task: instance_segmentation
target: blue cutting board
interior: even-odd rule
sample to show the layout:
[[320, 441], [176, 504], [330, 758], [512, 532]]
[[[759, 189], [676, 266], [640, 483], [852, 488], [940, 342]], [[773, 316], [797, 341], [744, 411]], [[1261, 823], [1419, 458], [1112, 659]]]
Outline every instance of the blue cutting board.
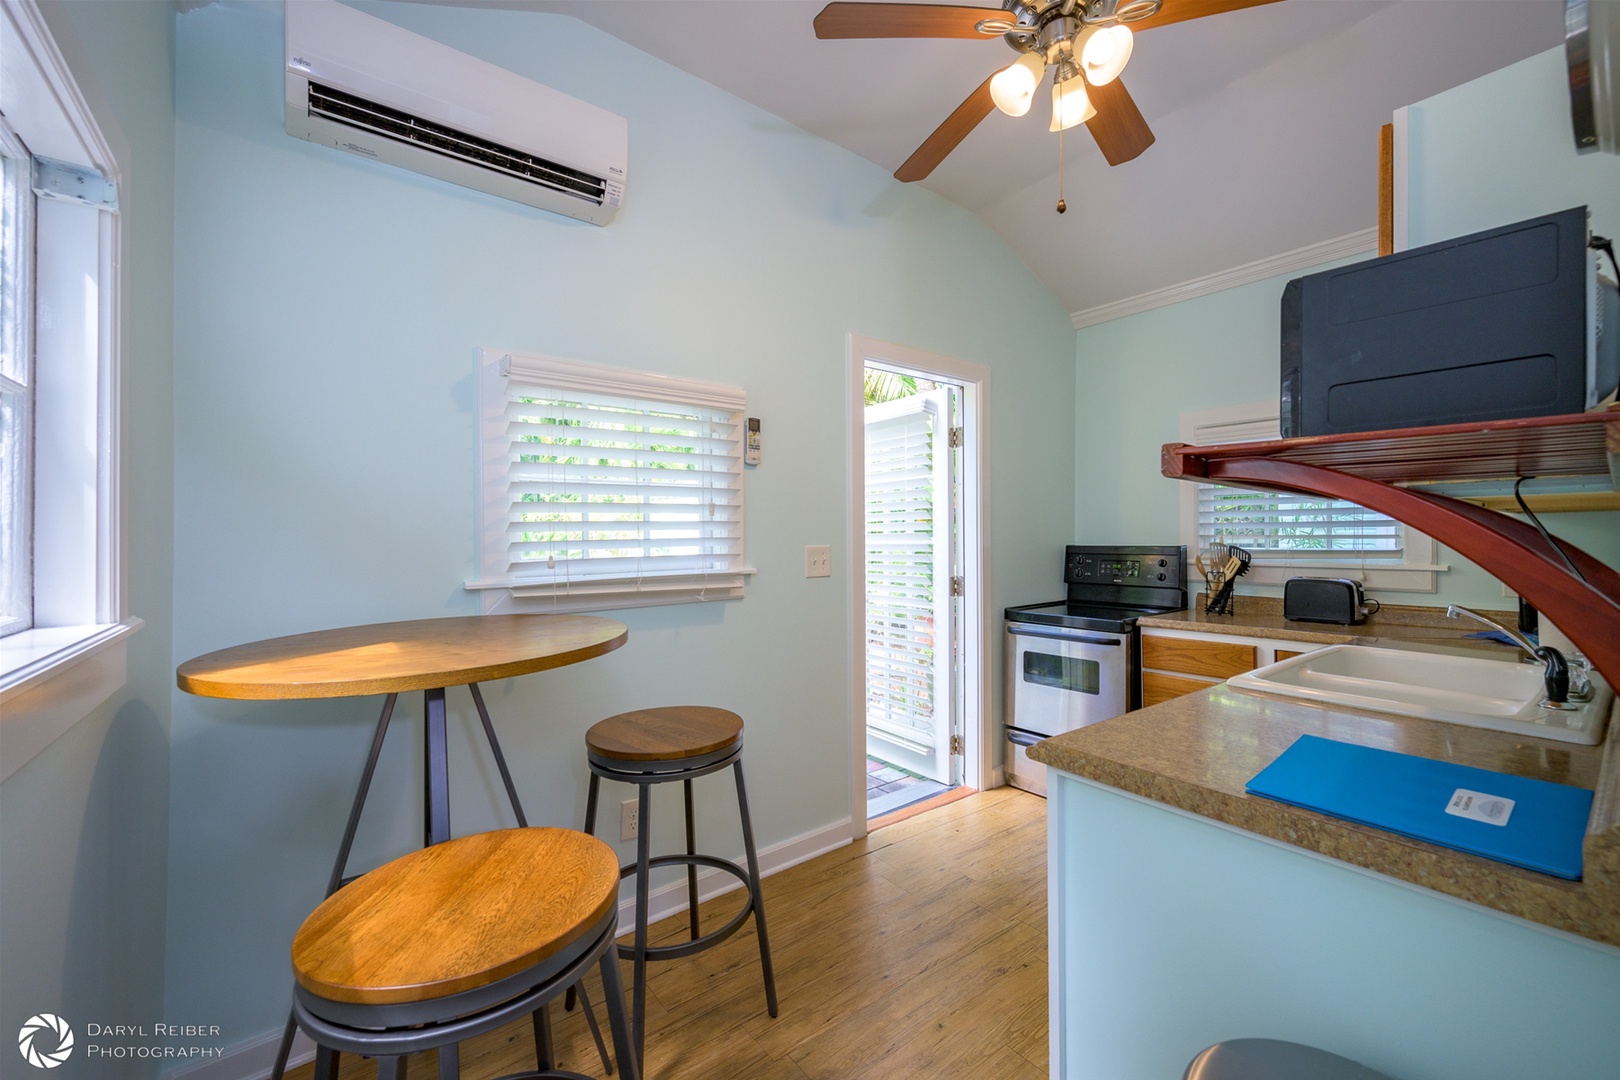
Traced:
[[1302, 734], [1280, 757], [1249, 781], [1246, 792], [1562, 878], [1579, 880], [1582, 868], [1582, 844], [1593, 800], [1593, 792], [1563, 784], [1510, 775]]

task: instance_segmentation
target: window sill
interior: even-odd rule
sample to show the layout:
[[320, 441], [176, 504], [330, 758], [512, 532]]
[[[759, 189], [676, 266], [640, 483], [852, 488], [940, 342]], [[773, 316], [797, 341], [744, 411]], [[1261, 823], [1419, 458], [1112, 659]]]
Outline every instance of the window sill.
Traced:
[[0, 780], [7, 778], [109, 698], [126, 682], [126, 639], [144, 624], [139, 618], [129, 618], [120, 623], [36, 629], [0, 638], [0, 773]]
[[573, 613], [741, 599], [747, 580], [757, 570], [747, 567], [723, 573], [676, 575], [651, 579], [615, 579], [553, 583], [467, 582], [464, 588], [481, 593], [483, 614], [502, 613]]

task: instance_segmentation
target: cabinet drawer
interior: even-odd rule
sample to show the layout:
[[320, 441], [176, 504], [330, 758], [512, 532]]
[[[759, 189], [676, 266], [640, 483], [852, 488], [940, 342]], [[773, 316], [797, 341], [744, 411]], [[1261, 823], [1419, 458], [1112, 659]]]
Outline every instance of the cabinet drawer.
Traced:
[[1295, 651], [1279, 649], [1275, 651], [1275, 661], [1280, 662], [1304, 654], [1302, 651]]
[[1142, 704], [1144, 708], [1170, 700], [1174, 698], [1208, 689], [1217, 683], [1160, 674], [1155, 672], [1144, 672], [1142, 676]]
[[1253, 670], [1257, 665], [1256, 647], [1246, 644], [1144, 635], [1142, 641], [1143, 667], [1221, 678]]

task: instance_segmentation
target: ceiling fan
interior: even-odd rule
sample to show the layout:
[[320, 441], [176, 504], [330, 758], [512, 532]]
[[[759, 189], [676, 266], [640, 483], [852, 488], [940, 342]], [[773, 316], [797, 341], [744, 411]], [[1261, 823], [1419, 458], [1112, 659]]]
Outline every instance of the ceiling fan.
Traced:
[[1118, 76], [1131, 56], [1135, 31], [1269, 3], [1277, 0], [1007, 0], [1002, 8], [841, 0], [827, 5], [813, 22], [820, 39], [877, 38], [1001, 38], [1021, 55], [1012, 65], [994, 73], [966, 98], [893, 175], [905, 183], [924, 179], [995, 107], [1012, 116], [1025, 115], [1048, 68], [1054, 71], [1052, 132], [1085, 123], [1111, 167], [1136, 158], [1154, 142], [1154, 135]]

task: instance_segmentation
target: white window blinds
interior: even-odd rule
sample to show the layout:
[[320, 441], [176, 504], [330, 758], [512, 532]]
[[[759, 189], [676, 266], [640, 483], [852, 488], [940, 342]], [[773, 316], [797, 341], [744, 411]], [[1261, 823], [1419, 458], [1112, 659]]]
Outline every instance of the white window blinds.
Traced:
[[948, 767], [949, 718], [936, 715], [949, 704], [939, 700], [939, 688], [948, 687], [949, 627], [936, 626], [936, 613], [945, 607], [950, 573], [948, 408], [945, 389], [867, 407], [865, 411], [865, 478], [866, 716], [869, 746], [875, 737], [917, 757], [896, 762], [931, 776]]
[[483, 580], [474, 586], [508, 588], [515, 599], [548, 600], [541, 610], [573, 610], [740, 597], [745, 574], [742, 444], [745, 394], [738, 388], [546, 358], [503, 353], [487, 357], [485, 419]]
[[[1200, 483], [1197, 496], [1198, 546], [1202, 549], [1215, 544], [1240, 546], [1260, 558], [1329, 558], [1337, 556], [1401, 559], [1406, 530], [1398, 521], [1347, 501], [1329, 499], [1319, 495], [1274, 493]], [[1278, 437], [1277, 417], [1272, 416], [1198, 425], [1193, 432], [1193, 443], [1207, 445], [1274, 439]]]
[[1338, 553], [1356, 553], [1364, 556], [1400, 558], [1402, 551], [1403, 527], [1395, 520], [1345, 501], [1314, 496], [1263, 492], [1213, 485], [1199, 485], [1199, 547], [1204, 548], [1214, 544], [1238, 545], [1258, 555], [1329, 556]]

